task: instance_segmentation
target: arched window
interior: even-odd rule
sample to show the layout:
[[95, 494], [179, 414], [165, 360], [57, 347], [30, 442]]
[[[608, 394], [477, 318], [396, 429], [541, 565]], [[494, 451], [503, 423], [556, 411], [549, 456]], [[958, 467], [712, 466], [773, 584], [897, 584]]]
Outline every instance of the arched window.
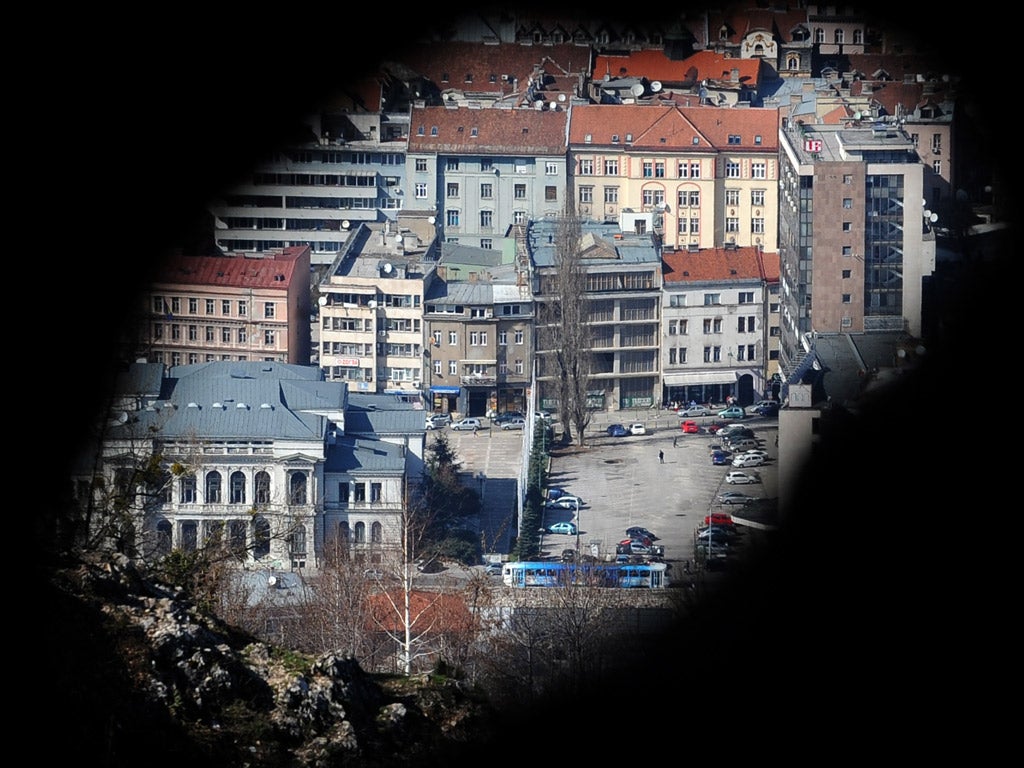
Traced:
[[359, 521], [355, 526], [355, 534], [354, 541], [358, 544], [362, 544], [366, 542], [366, 536], [365, 523]]
[[192, 521], [188, 521], [181, 524], [181, 549], [186, 552], [193, 552], [197, 549], [198, 543], [198, 532], [197, 523]]
[[195, 476], [190, 475], [182, 477], [180, 484], [180, 503], [187, 504], [196, 503], [196, 496], [197, 484]]
[[290, 477], [290, 493], [289, 495], [291, 504], [306, 504], [307, 492], [307, 480], [305, 472], [294, 472]]
[[240, 471], [234, 471], [230, 477], [230, 500], [232, 504], [242, 504], [246, 503], [246, 479], [244, 473]]
[[258, 471], [254, 477], [255, 493], [255, 502], [258, 504], [269, 504], [271, 489], [270, 474], [265, 471]]
[[205, 503], [209, 504], [221, 502], [222, 480], [220, 473], [216, 471], [211, 471], [206, 475], [205, 496]]
[[836, 44], [840, 44], [844, 43], [844, 39], [845, 37], [843, 29], [836, 29], [834, 33], [834, 41]]
[[270, 524], [264, 517], [256, 516], [253, 522], [253, 550], [254, 558], [266, 557], [270, 551]]
[[173, 545], [172, 532], [172, 525], [170, 521], [166, 520], [159, 520], [156, 526], [155, 554], [158, 556], [163, 556], [170, 553]]
[[348, 543], [353, 541], [353, 533], [347, 521], [343, 521], [339, 523], [339, 536], [342, 542]]
[[379, 544], [383, 542], [383, 529], [380, 522], [374, 522], [371, 526], [371, 543]]
[[306, 532], [304, 526], [296, 526], [287, 537], [289, 552], [292, 558], [300, 558], [306, 556]]
[[854, 44], [858, 45], [863, 44], [864, 40], [863, 29], [855, 29], [853, 35]]
[[247, 525], [245, 521], [241, 520], [234, 520], [229, 523], [228, 540], [228, 546], [233, 555], [240, 561], [244, 561], [246, 554], [246, 541]]

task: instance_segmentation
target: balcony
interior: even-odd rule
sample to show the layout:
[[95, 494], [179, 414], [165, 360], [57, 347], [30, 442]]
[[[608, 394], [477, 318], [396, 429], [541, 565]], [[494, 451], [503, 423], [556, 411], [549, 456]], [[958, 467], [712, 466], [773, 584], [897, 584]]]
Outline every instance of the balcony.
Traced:
[[465, 386], [495, 386], [497, 382], [497, 377], [491, 374], [485, 375], [475, 375], [461, 376], [460, 378], [461, 384]]

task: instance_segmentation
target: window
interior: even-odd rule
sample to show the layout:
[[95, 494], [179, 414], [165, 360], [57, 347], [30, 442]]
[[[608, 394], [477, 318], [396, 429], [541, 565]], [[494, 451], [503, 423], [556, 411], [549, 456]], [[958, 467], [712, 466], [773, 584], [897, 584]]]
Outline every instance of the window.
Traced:
[[712, 362], [721, 362], [721, 346], [713, 346], [712, 349]]
[[526, 199], [526, 185], [521, 183], [516, 183], [513, 188], [513, 195], [514, 199]]
[[205, 503], [209, 504], [221, 502], [222, 480], [220, 473], [216, 471], [208, 472], [206, 477], [205, 496]]
[[[238, 313], [239, 317], [247, 317], [247, 302], [243, 300], [239, 300], [237, 305]], [[229, 302], [225, 302], [223, 314], [227, 315], [230, 314], [229, 309]]]
[[415, 171], [420, 172], [427, 172], [427, 162], [426, 158], [415, 158]]
[[460, 212], [456, 209], [446, 209], [446, 224], [450, 227], [458, 227], [460, 220]]
[[189, 314], [198, 314], [198, 298], [188, 298], [188, 310]]
[[458, 345], [458, 335], [456, 331], [448, 331], [448, 341], [449, 345], [454, 346]]
[[492, 228], [493, 211], [487, 210], [480, 210], [480, 224], [481, 228]]
[[[853, 182], [853, 174], [844, 174], [843, 179], [843, 183], [846, 185], [851, 185]], [[916, 140], [915, 145], [916, 147]]]
[[354, 493], [353, 500], [357, 503], [366, 503], [366, 486], [365, 482], [355, 482], [353, 487]]
[[174, 315], [181, 315], [181, 301], [180, 297], [173, 297], [171, 300], [171, 313]]
[[188, 325], [188, 337], [189, 341], [198, 341], [198, 327], [194, 325]]
[[[481, 159], [480, 170], [484, 172], [489, 172], [493, 171], [494, 167], [493, 159], [485, 158]], [[475, 128], [473, 135], [477, 135]]]
[[751, 219], [751, 229], [752, 233], [757, 234], [763, 234], [765, 231], [765, 220], [762, 218], [758, 218], [756, 217]]
[[751, 164], [752, 178], [759, 179], [767, 179], [767, 162], [754, 162]]
[[483, 199], [493, 199], [493, 184], [489, 183], [481, 183], [480, 188], [480, 197]]
[[740, 178], [740, 164], [736, 161], [728, 160], [725, 167], [726, 173], [726, 178]]
[[763, 207], [765, 204], [765, 190], [751, 190], [751, 205], [757, 207]]
[[842, 270], [841, 275], [843, 279], [847, 279], [851, 278], [852, 274], [852, 270], [847, 269], [843, 269], [845, 270]]
[[378, 482], [372, 482], [370, 486], [370, 499], [371, 503], [378, 503], [382, 501], [382, 483]]
[[493, 248], [493, 243], [491, 239], [487, 238], [482, 238], [480, 241], [480, 248], [483, 249], [488, 250]]
[[653, 162], [645, 160], [642, 164], [642, 176], [645, 178], [653, 178]]
[[268, 472], [262, 470], [257, 472], [254, 478], [255, 496], [255, 502], [258, 504], [265, 504], [270, 502], [270, 476]]
[[457, 198], [459, 195], [459, 184], [457, 183], [449, 182], [446, 187], [447, 192], [446, 193], [448, 198]]
[[842, 231], [847, 232], [851, 231], [852, 230], [852, 226], [851, 222], [845, 221], [843, 222], [842, 223]]
[[642, 201], [645, 206], [659, 205], [664, 203], [664, 191], [660, 189], [655, 189], [651, 188], [642, 190]]
[[942, 175], [942, 161], [937, 159], [933, 161], [933, 172], [937, 175]]
[[207, 315], [211, 315], [215, 313], [215, 301], [212, 299], [205, 299], [205, 312]]
[[607, 204], [618, 204], [618, 187], [604, 187], [604, 202]]
[[446, 171], [459, 171], [460, 166], [460, 162], [458, 158], [446, 158]]
[[725, 205], [730, 206], [738, 206], [740, 203], [740, 190], [736, 189], [727, 189], [725, 192]]
[[556, 202], [558, 198], [557, 197], [557, 186], [545, 186], [545, 202]]
[[842, 294], [842, 303], [847, 304], [851, 303], [851, 294], [847, 293], [846, 294]]
[[427, 183], [417, 182], [414, 188], [414, 194], [416, 199], [427, 199]]
[[182, 337], [181, 334], [181, 326], [178, 324], [171, 324], [171, 339], [175, 341], [180, 341]]
[[205, 341], [210, 343], [214, 342], [215, 338], [215, 328], [212, 326], [205, 326]]
[[666, 174], [665, 173], [665, 165], [664, 161], [656, 161], [655, 166], [655, 178], [664, 178]]
[[457, 361], [449, 361], [448, 368], [448, 373], [451, 375], [457, 375]]
[[852, 256], [852, 246], [847, 245], [842, 247], [842, 256]]
[[153, 326], [153, 337], [158, 340], [163, 338], [163, 325], [160, 323], [155, 323]]
[[436, 359], [433, 363], [433, 372], [438, 376], [442, 375], [442, 361]]
[[593, 192], [594, 188], [591, 186], [581, 186], [579, 189], [579, 202], [585, 204], [589, 204], [593, 202]]
[[688, 198], [687, 203], [689, 207], [700, 207], [700, 190], [690, 190], [688, 194]]
[[743, 304], [750, 304], [754, 302], [754, 291], [741, 291], [738, 295], [738, 303]]
[[521, 359], [517, 359], [515, 362], [515, 373], [518, 375], [522, 375], [525, 369], [524, 366], [524, 361]]
[[712, 361], [712, 348], [706, 345], [703, 349], [703, 362], [708, 363]]
[[728, 233], [735, 233], [739, 232], [739, 219], [736, 217], [727, 217], [725, 221], [725, 231]]
[[594, 171], [594, 164], [593, 159], [581, 159], [579, 162], [579, 168], [578, 175], [593, 175]]
[[523, 329], [518, 329], [514, 331], [514, 343], [517, 345], [523, 345], [525, 337]]
[[497, 341], [498, 345], [503, 346], [507, 346], [508, 342], [508, 332], [503, 330], [498, 331], [497, 337]]
[[274, 330], [264, 330], [264, 346], [274, 346], [276, 333]]
[[247, 329], [243, 327], [238, 329], [238, 340], [239, 344], [243, 344], [247, 343]]
[[197, 485], [195, 476], [189, 475], [182, 477], [180, 484], [179, 503], [186, 504], [191, 504], [196, 502], [196, 491]]
[[699, 218], [694, 217], [689, 219], [689, 228], [691, 234], [698, 234], [700, 230], [700, 222]]
[[619, 172], [617, 157], [612, 159], [605, 159], [604, 164], [604, 175], [611, 176], [617, 176]]
[[741, 136], [733, 134], [729, 134], [727, 139], [727, 143], [731, 145], [737, 145], [741, 144]]
[[721, 303], [720, 298], [720, 294], [716, 293], [704, 293], [704, 306], [717, 305]]
[[845, 209], [853, 209], [853, 203], [852, 198], [843, 198], [842, 203], [842, 207]]
[[558, 171], [558, 167], [557, 163], [549, 161], [545, 163], [545, 175], [551, 176], [556, 175]]
[[230, 503], [235, 504], [242, 504], [246, 503], [246, 484], [244, 474], [240, 471], [234, 471], [230, 477]]
[[264, 305], [264, 319], [270, 319], [275, 318], [276, 312], [276, 305], [271, 302], [266, 302]]

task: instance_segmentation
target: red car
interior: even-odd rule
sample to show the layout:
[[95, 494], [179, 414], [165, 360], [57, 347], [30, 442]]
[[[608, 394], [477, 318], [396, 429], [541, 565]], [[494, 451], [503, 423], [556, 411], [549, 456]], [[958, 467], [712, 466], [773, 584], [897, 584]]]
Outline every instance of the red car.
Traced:
[[690, 420], [686, 420], [681, 423], [681, 428], [684, 433], [693, 433], [695, 434], [700, 432], [700, 428], [696, 421]]
[[708, 433], [713, 435], [717, 433], [724, 425], [720, 424], [715, 421], [706, 427]]
[[704, 518], [705, 525], [716, 525], [731, 526], [735, 524], [730, 514], [719, 512], [714, 512]]

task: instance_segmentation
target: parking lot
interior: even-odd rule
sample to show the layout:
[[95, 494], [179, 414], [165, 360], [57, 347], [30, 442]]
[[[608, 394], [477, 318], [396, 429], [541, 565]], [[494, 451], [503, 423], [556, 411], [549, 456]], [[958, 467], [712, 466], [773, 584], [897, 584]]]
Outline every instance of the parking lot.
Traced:
[[[740, 517], [742, 506], [723, 506], [717, 500], [719, 493], [737, 491], [759, 499], [777, 499], [777, 419], [749, 417], [742, 422], [753, 429], [762, 449], [768, 453], [768, 463], [743, 471], [758, 473], [761, 483], [733, 486], [724, 482], [731, 465], [714, 466], [710, 457], [711, 447], [722, 442], [705, 431], [713, 417], [696, 417], [703, 430], [697, 434], [686, 434], [679, 428], [680, 418], [674, 412], [662, 410], [638, 413], [596, 414], [587, 433], [586, 447], [558, 449], [553, 455], [548, 484], [579, 496], [584, 503], [577, 516], [573, 510], [548, 510], [544, 522], [545, 526], [564, 520], [577, 523], [580, 552], [614, 558], [615, 548], [629, 526], [641, 525], [658, 535], [667, 561], [680, 564], [680, 570], [672, 569], [676, 579], [686, 561], [694, 561], [695, 531], [709, 512], [724, 511]], [[488, 429], [477, 434], [448, 432], [467, 479], [472, 477], [484, 494], [485, 517], [503, 520], [514, 502], [515, 484], [522, 456], [523, 432]], [[558, 559], [564, 549], [576, 548], [577, 536], [546, 533], [541, 540], [544, 558]], [[605, 431], [611, 423], [633, 424], [644, 423], [647, 434], [609, 437]], [[508, 550], [495, 545], [494, 552], [507, 555]]]

